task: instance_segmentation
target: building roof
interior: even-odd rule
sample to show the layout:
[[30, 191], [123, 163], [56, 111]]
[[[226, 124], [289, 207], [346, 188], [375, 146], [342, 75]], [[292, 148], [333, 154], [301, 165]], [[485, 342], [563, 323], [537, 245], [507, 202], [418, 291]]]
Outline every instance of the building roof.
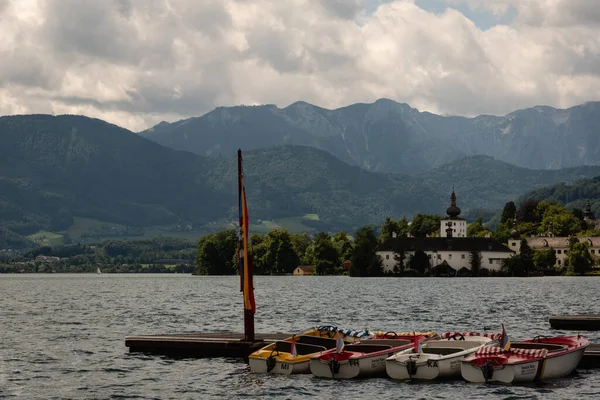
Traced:
[[315, 268], [314, 266], [298, 266], [297, 268], [301, 269], [304, 272], [314, 272]]
[[[547, 248], [565, 248], [569, 245], [568, 241], [569, 237], [534, 237], [530, 238], [527, 238], [527, 242], [530, 247], [538, 249]], [[600, 237], [579, 237], [579, 242], [587, 242], [590, 246], [595, 247], [600, 247]]]
[[419, 250], [428, 251], [470, 251], [475, 249], [483, 252], [488, 251], [513, 253], [513, 251], [499, 242], [491, 238], [462, 238], [458, 237], [448, 238], [422, 238], [418, 237], [412, 238], [396, 237], [398, 238], [387, 238], [379, 247], [378, 251], [393, 251], [397, 250], [407, 252]]

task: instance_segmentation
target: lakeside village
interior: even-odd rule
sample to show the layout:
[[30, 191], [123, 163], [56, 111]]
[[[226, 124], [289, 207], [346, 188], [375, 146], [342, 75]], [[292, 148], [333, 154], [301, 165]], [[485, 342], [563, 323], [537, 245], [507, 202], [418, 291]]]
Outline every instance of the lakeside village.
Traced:
[[[569, 211], [560, 204], [529, 199], [517, 209], [513, 201], [506, 203], [495, 232], [483, 225], [481, 217], [469, 224], [461, 216], [453, 190], [445, 218], [431, 214], [419, 214], [411, 221], [386, 219], [377, 236], [372, 226], [361, 227], [351, 238], [344, 230], [334, 234], [320, 232], [311, 237], [308, 233], [291, 234], [281, 229], [274, 229], [267, 234], [251, 234], [250, 249], [256, 275], [346, 275], [363, 277], [386, 276], [518, 276], [599, 274], [596, 266], [600, 265], [600, 221], [596, 221], [588, 202], [584, 211], [577, 209]], [[106, 240], [96, 245], [75, 244], [52, 247], [42, 247], [23, 254], [5, 250], [0, 253], [0, 273], [98, 272], [111, 273], [193, 273], [199, 275], [237, 275], [237, 257], [238, 233], [232, 229], [203, 236], [197, 243], [181, 238], [161, 238], [133, 241]]]

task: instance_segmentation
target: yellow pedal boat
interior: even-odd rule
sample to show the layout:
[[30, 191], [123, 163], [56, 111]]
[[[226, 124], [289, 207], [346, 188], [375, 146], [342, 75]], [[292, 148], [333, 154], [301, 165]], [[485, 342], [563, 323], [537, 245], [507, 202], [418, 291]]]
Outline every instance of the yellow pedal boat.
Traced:
[[[338, 331], [345, 343], [351, 343], [370, 336], [369, 331], [360, 331], [344, 329], [339, 329], [332, 326], [319, 326], [315, 328], [294, 336], [270, 344], [256, 351], [249, 356], [249, 364], [252, 372], [261, 373], [291, 374], [310, 373], [310, 358], [315, 355], [336, 347], [336, 338]], [[293, 337], [296, 350], [296, 355], [291, 354]]]

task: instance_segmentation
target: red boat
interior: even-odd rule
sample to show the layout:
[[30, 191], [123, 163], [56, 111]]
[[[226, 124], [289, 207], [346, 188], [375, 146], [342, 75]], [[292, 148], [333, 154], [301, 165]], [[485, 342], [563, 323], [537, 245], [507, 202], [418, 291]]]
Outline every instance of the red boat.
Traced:
[[420, 343], [435, 336], [435, 332], [418, 332], [414, 333], [406, 332], [376, 332], [371, 338], [363, 339], [358, 343], [345, 345], [342, 349], [333, 349], [312, 357], [310, 361], [310, 370], [316, 377], [339, 379], [349, 379], [370, 376], [385, 376], [385, 360], [396, 353], [407, 349], [415, 345], [415, 337]]
[[550, 379], [562, 377], [571, 374], [579, 363], [585, 350], [590, 344], [586, 338], [578, 335], [553, 337], [539, 336], [531, 340], [510, 343], [510, 347], [506, 349], [499, 347], [483, 347], [473, 354], [461, 361], [461, 373], [464, 379], [470, 382], [501, 382], [508, 383]]

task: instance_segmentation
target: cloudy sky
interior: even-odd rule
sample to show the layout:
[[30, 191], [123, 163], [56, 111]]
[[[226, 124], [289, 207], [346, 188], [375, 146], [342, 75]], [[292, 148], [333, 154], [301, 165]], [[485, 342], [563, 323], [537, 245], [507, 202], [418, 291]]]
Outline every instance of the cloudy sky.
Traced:
[[90, 0], [0, 0], [0, 114], [45, 113], [72, 113], [98, 117], [138, 132], [163, 120], [172, 121], [202, 114], [218, 106], [271, 103], [283, 107], [300, 99], [329, 109], [357, 102], [369, 102], [384, 97], [409, 104], [421, 110], [457, 115], [504, 114], [512, 110], [542, 104], [563, 108], [600, 98], [600, 8], [597, 0]]

